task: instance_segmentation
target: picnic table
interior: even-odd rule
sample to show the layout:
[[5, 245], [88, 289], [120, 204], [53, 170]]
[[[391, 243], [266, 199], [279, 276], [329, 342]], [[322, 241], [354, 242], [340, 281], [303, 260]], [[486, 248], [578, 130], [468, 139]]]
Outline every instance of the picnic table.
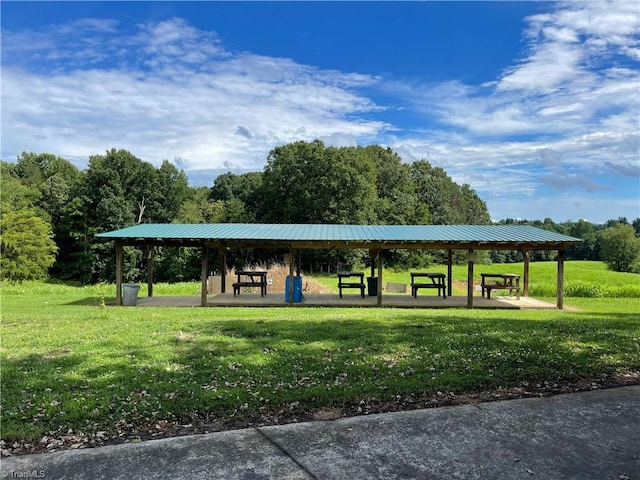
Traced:
[[487, 295], [487, 299], [490, 299], [491, 290], [509, 290], [509, 295], [513, 295], [514, 290], [519, 301], [520, 297], [520, 275], [514, 274], [503, 274], [481, 273], [482, 280], [481, 283], [482, 294], [483, 298], [486, 290]]
[[[361, 295], [364, 299], [365, 295], [364, 273], [358, 272], [342, 272], [338, 274], [338, 281], [339, 293], [341, 299], [342, 297], [342, 288], [357, 288], [361, 290]], [[357, 281], [353, 281], [352, 279], [357, 279]]]
[[[421, 272], [411, 272], [411, 289], [413, 298], [417, 298], [418, 289], [423, 288], [434, 288], [438, 290], [438, 295], [442, 294], [442, 297], [446, 299], [446, 288], [445, 281], [446, 277], [443, 273]], [[421, 279], [427, 279], [427, 282]]]
[[260, 287], [261, 297], [267, 294], [267, 271], [253, 271], [243, 270], [241, 271], [236, 271], [237, 278], [237, 282], [233, 283], [233, 290], [234, 296], [240, 294], [240, 289], [243, 288]]

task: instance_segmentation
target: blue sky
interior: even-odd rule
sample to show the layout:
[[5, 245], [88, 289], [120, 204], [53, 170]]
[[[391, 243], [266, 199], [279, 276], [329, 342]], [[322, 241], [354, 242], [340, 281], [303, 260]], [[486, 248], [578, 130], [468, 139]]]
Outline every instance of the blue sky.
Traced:
[[185, 170], [193, 185], [211, 185], [217, 173], [261, 171], [271, 148], [292, 141], [320, 139], [334, 146], [379, 144], [393, 148], [407, 163], [421, 158], [445, 169], [457, 183], [469, 183], [487, 203], [492, 218], [575, 220], [582, 218], [598, 223], [621, 216], [640, 218], [640, 5], [634, 0], [583, 2], [2, 2], [2, 112], [0, 156], [11, 162], [23, 151], [54, 153], [86, 168], [88, 156], [119, 147], [157, 165], [166, 158]]

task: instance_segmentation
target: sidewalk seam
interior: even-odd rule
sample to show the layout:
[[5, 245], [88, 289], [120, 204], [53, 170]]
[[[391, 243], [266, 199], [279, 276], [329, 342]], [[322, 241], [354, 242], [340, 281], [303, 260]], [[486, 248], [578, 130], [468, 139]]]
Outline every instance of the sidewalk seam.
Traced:
[[320, 480], [316, 476], [312, 474], [309, 470], [293, 457], [292, 457], [290, 453], [277, 443], [275, 441], [259, 428], [254, 427], [254, 431], [255, 430], [263, 437], [273, 445], [287, 457], [291, 459], [296, 465], [306, 473], [314, 480]]

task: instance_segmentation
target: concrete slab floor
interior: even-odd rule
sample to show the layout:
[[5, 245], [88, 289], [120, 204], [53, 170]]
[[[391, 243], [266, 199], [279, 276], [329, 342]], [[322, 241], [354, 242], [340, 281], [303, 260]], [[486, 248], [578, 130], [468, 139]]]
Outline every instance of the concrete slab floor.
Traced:
[[[417, 299], [409, 295], [389, 295], [383, 297], [383, 306], [393, 308], [467, 308], [467, 298], [460, 296], [449, 297], [445, 299], [435, 296], [419, 295]], [[227, 293], [208, 297], [206, 306], [213, 307], [289, 307], [281, 294], [269, 294], [263, 297], [258, 294], [247, 294], [235, 296]], [[338, 308], [359, 307], [376, 307], [376, 297], [368, 297], [363, 298], [359, 295], [344, 295], [342, 299], [336, 294], [312, 294], [304, 296], [303, 302], [294, 304], [294, 308], [315, 307], [333, 307]], [[556, 305], [528, 297], [522, 297], [496, 296], [491, 299], [480, 297], [474, 297], [474, 308], [556, 310]], [[156, 296], [154, 297], [141, 297], [137, 299], [137, 306], [159, 306], [200, 307], [200, 297], [190, 296], [179, 297], [171, 296]]]

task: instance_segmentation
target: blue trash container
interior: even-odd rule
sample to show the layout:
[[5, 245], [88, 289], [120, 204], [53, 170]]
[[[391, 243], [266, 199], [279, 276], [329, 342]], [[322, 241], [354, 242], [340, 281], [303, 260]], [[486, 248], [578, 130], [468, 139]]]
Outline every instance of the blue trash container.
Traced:
[[[298, 303], [302, 301], [302, 277], [296, 276], [293, 283], [293, 297], [294, 303]], [[290, 277], [286, 277], [285, 288], [285, 302], [289, 303], [289, 293]]]

